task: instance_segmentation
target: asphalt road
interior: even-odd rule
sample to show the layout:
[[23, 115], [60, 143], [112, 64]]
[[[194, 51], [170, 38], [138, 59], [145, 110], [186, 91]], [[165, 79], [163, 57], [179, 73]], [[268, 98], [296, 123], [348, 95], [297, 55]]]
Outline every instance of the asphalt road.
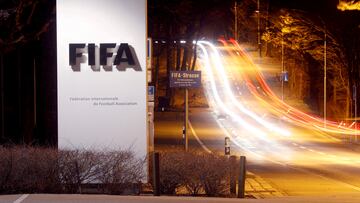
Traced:
[[265, 199], [244, 199], [226, 198], [213, 198], [191, 197], [168, 197], [160, 196], [162, 197], [140, 196], [121, 196], [99, 195], [56, 195], [35, 194], [31, 195], [4, 195], [0, 196], [0, 203], [114, 203], [170, 203], [168, 202], [175, 203], [280, 203], [300, 203], [306, 202], [317, 203], [321, 203], [325, 202], [330, 203], [355, 203], [360, 202], [360, 196], [346, 195], [348, 196], [338, 196], [334, 195], [311, 197], [288, 197]]
[[[282, 192], [282, 194], [292, 196], [336, 194], [360, 194], [360, 165], [349, 161], [336, 159], [332, 156], [340, 156], [346, 159], [350, 157], [357, 157], [358, 153], [359, 147], [342, 143], [334, 143], [326, 144], [329, 138], [320, 136], [318, 139], [323, 141], [319, 146], [319, 140], [314, 143], [304, 141], [302, 137], [297, 140], [295, 138], [279, 140], [280, 144], [290, 147], [284, 150], [283, 154], [281, 151], [276, 152], [269, 146], [264, 143], [251, 144], [245, 143], [239, 146], [233, 143], [231, 145], [231, 151], [232, 155], [246, 155], [248, 162], [248, 170], [264, 179], [273, 187]], [[190, 133], [190, 149], [204, 150], [204, 146], [211, 151], [220, 153], [224, 153], [224, 141], [226, 134], [219, 126], [214, 115], [211, 111], [204, 109], [193, 109], [190, 114], [190, 121], [196, 135], [203, 145], [199, 143], [192, 133]], [[156, 117], [156, 129], [155, 150], [161, 150], [172, 148], [182, 148], [181, 142], [182, 122], [182, 118], [181, 113], [167, 112], [158, 113]], [[291, 143], [298, 143], [296, 146]]]
[[[354, 130], [350, 127], [343, 127], [329, 122], [324, 126], [322, 119], [297, 110], [291, 107], [278, 98], [267, 84], [263, 76], [245, 53], [235, 46], [228, 46], [224, 41], [224, 47], [218, 49], [210, 43], [199, 41], [201, 52], [198, 63], [202, 64], [204, 89], [210, 109], [192, 109], [190, 115], [191, 136], [190, 147], [202, 150], [223, 153], [225, 137], [229, 137], [232, 142], [231, 151], [233, 155], [246, 155], [248, 162], [248, 170], [262, 178], [283, 194], [293, 196], [335, 194], [360, 194], [360, 148], [358, 144], [350, 144], [342, 140], [342, 136], [351, 137]], [[181, 146], [182, 141], [181, 137], [183, 120], [181, 112], [156, 112], [155, 128], [156, 148], [161, 149], [171, 146]], [[280, 86], [275, 82], [273, 86]], [[227, 54], [221, 55], [222, 51]]]

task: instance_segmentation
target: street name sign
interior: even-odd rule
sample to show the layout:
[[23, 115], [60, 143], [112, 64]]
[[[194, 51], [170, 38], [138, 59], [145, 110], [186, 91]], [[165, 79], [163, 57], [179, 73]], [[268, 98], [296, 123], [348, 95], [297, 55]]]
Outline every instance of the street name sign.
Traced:
[[175, 88], [199, 88], [201, 85], [201, 71], [190, 71], [186, 70], [188, 71], [171, 71], [170, 74], [170, 87]]

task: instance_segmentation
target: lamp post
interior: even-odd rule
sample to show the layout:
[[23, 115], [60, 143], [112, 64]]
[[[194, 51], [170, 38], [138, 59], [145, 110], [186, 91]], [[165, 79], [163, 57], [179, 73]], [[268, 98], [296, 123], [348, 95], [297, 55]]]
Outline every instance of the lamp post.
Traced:
[[327, 100], [327, 90], [326, 92], [327, 88], [327, 82], [326, 84], [327, 76], [327, 70], [326, 57], [327, 41], [326, 43], [327, 37], [326, 32], [326, 28], [325, 28], [324, 45], [324, 128], [328, 127], [327, 126], [326, 120], [327, 114], [327, 104], [326, 106]]
[[355, 83], [353, 86], [353, 92], [354, 108], [354, 114], [355, 130], [354, 140], [356, 143], [358, 139], [357, 136], [357, 87]]
[[284, 76], [283, 78], [284, 70], [284, 34], [282, 30], [281, 35], [282, 35], [281, 38], [281, 59], [282, 63], [281, 61], [282, 66], [281, 75], [281, 98], [283, 102], [284, 100]]
[[259, 57], [261, 57], [261, 40], [260, 25], [260, 0], [257, 0], [257, 22], [258, 26], [257, 24], [258, 43]]

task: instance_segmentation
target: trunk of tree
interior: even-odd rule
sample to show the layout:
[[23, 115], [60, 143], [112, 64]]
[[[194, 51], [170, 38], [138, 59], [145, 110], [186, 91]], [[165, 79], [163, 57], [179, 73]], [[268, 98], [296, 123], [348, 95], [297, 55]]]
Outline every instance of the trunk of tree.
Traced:
[[166, 46], [166, 53], [167, 57], [166, 64], [167, 64], [166, 71], [167, 69], [166, 74], [167, 85], [166, 90], [166, 97], [170, 99], [171, 95], [170, 81], [169, 80], [170, 72], [172, 69], [173, 60], [172, 59], [172, 51], [170, 43], [167, 43]]
[[4, 55], [1, 51], [0, 56], [0, 93], [1, 111], [1, 135], [0, 140], [4, 141], [5, 139], [5, 116], [4, 99], [4, 60]]
[[346, 104], [346, 113], [345, 118], [349, 118], [349, 116], [351, 112], [349, 112], [350, 108], [350, 95], [349, 86], [347, 89]]
[[36, 58], [34, 55], [33, 64], [33, 124], [32, 133], [30, 133], [28, 138], [27, 143], [31, 143], [34, 137], [36, 137], [37, 127], [37, 92], [36, 90], [37, 86], [36, 67]]
[[176, 70], [180, 70], [180, 66], [181, 54], [181, 47], [179, 43], [181, 42], [177, 41], [176, 48]]
[[81, 186], [82, 182], [80, 176], [81, 176], [80, 171], [78, 164], [78, 162], [73, 163], [75, 164], [76, 175], [77, 181], [77, 185], [79, 193], [82, 194], [82, 188]]
[[24, 144], [23, 130], [22, 119], [22, 79], [21, 60], [21, 51], [20, 47], [17, 47], [16, 50], [16, 56], [17, 60], [16, 64], [17, 68], [17, 96], [18, 102], [17, 100], [18, 110], [18, 132], [17, 130], [18, 134], [17, 136], [19, 137], [19, 143]]
[[194, 46], [193, 55], [193, 59], [192, 63], [191, 70], [195, 70], [196, 63], [197, 59], [197, 39], [196, 42]]
[[[265, 42], [265, 56], [267, 57], [271, 57], [271, 44], [266, 41]], [[266, 20], [266, 26], [265, 30], [267, 30], [269, 26], [269, 16], [270, 4], [270, 0], [267, 1]]]
[[187, 43], [187, 41], [184, 47], [184, 52], [182, 61], [181, 70], [185, 70], [187, 69], [187, 65], [188, 59], [189, 49]]
[[154, 81], [154, 87], [156, 91], [156, 89], [158, 84], [159, 72], [159, 68], [160, 54], [160, 50], [158, 54], [155, 58], [155, 66]]

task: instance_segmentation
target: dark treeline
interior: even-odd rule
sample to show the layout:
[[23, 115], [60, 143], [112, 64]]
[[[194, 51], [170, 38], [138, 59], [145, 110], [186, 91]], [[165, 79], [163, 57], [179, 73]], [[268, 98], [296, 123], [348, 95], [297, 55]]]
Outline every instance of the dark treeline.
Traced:
[[0, 88], [1, 92], [0, 105], [0, 143], [12, 145], [13, 144], [44, 145], [56, 146], [57, 140], [57, 88], [56, 71], [56, 33], [55, 10], [55, 1], [39, 0], [21, 0], [17, 1], [0, 1]]

